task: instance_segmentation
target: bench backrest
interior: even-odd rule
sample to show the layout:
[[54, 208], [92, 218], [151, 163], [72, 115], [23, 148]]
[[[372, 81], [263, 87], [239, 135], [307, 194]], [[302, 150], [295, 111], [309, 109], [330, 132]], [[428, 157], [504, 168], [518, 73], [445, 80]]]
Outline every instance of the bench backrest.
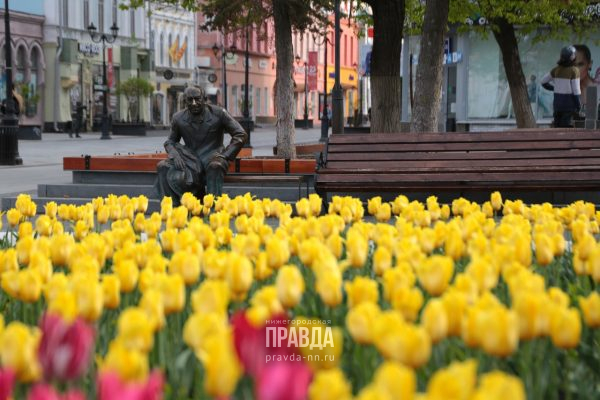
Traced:
[[584, 130], [531, 129], [527, 130], [477, 133], [369, 134], [331, 135], [326, 150], [324, 169], [387, 171], [416, 168], [453, 168], [485, 166], [507, 167], [546, 166], [600, 165], [600, 131]]

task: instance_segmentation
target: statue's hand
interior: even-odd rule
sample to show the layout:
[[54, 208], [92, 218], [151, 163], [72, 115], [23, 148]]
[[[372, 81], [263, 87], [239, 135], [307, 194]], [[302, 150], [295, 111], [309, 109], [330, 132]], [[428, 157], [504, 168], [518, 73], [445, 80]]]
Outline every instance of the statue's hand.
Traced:
[[179, 154], [177, 154], [172, 157], [173, 161], [174, 164], [176, 168], [181, 170], [185, 170], [185, 164], [182, 158]]

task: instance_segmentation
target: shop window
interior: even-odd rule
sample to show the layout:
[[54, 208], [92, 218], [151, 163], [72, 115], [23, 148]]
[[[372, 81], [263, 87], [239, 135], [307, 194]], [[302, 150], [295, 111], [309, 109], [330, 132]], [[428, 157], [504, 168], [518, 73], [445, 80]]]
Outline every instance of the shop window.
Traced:
[[86, 30], [90, 23], [90, 15], [89, 4], [89, 0], [84, 0], [83, 9], [83, 13], [84, 27], [82, 27]]
[[264, 90], [264, 113], [265, 115], [269, 115], [269, 97], [268, 88], [265, 87]]
[[25, 46], [18, 46], [17, 53], [17, 60], [16, 73], [14, 77], [14, 81], [18, 83], [24, 82], [25, 80], [26, 66], [27, 68], [26, 61], [27, 59]]
[[160, 65], [163, 66], [164, 66], [164, 34], [161, 32], [159, 40], [159, 49]]
[[156, 125], [157, 124], [163, 124], [163, 118], [164, 100], [165, 102], [164, 94], [160, 93], [154, 93], [152, 100], [152, 123]]
[[68, 16], [69, 12], [69, 0], [63, 0], [62, 2], [63, 10], [62, 8], [63, 20], [63, 25], [64, 27], [68, 27], [69, 25], [69, 20]]
[[255, 115], [260, 115], [261, 113], [261, 90], [260, 88], [256, 88], [255, 93], [255, 102], [256, 106]]
[[98, 0], [98, 31], [102, 33], [105, 31], [104, 22], [104, 0]]

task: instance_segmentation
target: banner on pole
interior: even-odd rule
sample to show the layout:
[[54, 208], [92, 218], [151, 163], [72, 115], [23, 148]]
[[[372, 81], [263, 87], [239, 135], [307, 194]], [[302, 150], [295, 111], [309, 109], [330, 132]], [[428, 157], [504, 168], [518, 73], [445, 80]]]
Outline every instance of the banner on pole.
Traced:
[[108, 60], [107, 69], [107, 84], [108, 88], [107, 89], [109, 90], [113, 88], [114, 79], [113, 58], [113, 49], [111, 48], [107, 48], [108, 52], [107, 56]]
[[308, 87], [309, 91], [316, 91], [318, 88], [317, 83], [318, 73], [317, 75], [318, 67], [318, 51], [308, 51], [308, 70], [307, 74], [308, 78]]

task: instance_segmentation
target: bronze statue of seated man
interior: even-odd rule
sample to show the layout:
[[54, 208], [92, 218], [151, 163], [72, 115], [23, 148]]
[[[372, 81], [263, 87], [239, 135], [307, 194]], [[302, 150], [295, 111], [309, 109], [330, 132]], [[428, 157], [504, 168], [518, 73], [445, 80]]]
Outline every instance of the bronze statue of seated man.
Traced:
[[[229, 162], [233, 161], [249, 137], [242, 127], [225, 109], [206, 103], [204, 90], [200, 87], [192, 86], [186, 88], [182, 97], [187, 108], [174, 114], [171, 123], [171, 132], [164, 146], [168, 155], [167, 159], [158, 163], [157, 168], [158, 176], [154, 188], [158, 198], [169, 196], [173, 199], [173, 205], [179, 205], [181, 197], [185, 192], [190, 192], [199, 198], [207, 193], [217, 196], [222, 194], [222, 189], [224, 178], [229, 166]], [[228, 146], [224, 148], [224, 132], [229, 133], [232, 138]], [[179, 143], [182, 138], [184, 143]]]

